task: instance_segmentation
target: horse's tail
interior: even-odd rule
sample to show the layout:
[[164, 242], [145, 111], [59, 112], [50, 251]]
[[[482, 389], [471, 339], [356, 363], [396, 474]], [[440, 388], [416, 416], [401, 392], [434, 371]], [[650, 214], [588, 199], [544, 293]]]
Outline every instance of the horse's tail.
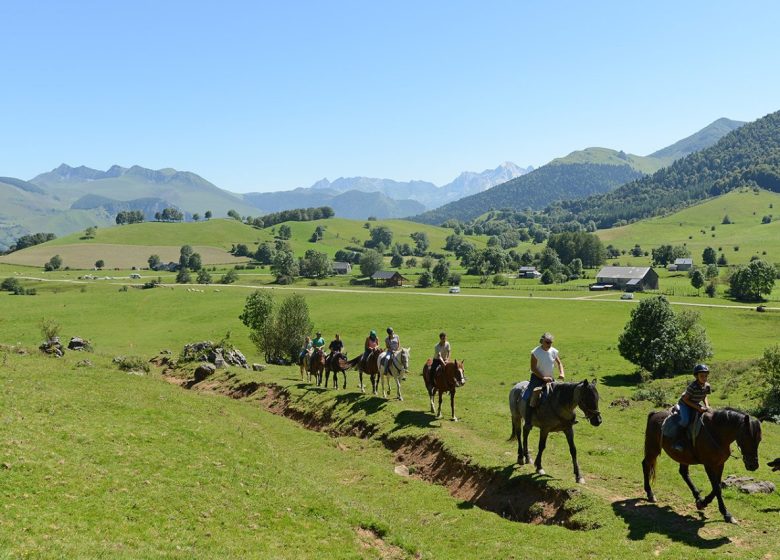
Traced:
[[652, 420], [656, 412], [652, 410], [648, 415], [647, 419], [644, 446], [644, 465], [647, 470], [647, 474], [650, 481], [655, 481], [657, 460], [661, 450], [661, 443], [662, 433], [661, 428], [657, 421]]
[[355, 358], [346, 361], [346, 369], [351, 369], [357, 366], [362, 358], [362, 354], [358, 354]]

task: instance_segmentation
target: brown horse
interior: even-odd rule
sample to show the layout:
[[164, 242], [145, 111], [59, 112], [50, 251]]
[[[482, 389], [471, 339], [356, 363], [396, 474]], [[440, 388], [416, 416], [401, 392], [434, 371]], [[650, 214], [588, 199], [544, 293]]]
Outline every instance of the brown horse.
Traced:
[[341, 352], [335, 352], [326, 359], [325, 368], [325, 387], [327, 388], [331, 370], [333, 373], [334, 388], [338, 389], [338, 383], [337, 378], [338, 372], [341, 372], [343, 377], [343, 388], [346, 389], [346, 371], [355, 365], [353, 362], [348, 361], [347, 355]]
[[428, 394], [430, 398], [431, 413], [435, 413], [434, 402], [434, 396], [438, 391], [439, 397], [437, 418], [443, 417], [441, 412], [443, 396], [444, 392], [449, 392], [450, 396], [452, 416], [450, 420], [458, 422], [454, 405], [456, 388], [461, 387], [465, 384], [466, 380], [463, 365], [463, 359], [459, 362], [456, 360], [448, 362], [440, 367], [435, 379], [431, 379], [431, 372], [433, 361], [429, 359], [424, 366], [422, 374]]
[[380, 374], [379, 363], [379, 359], [384, 352], [381, 348], [377, 347], [370, 352], [364, 361], [362, 353], [358, 358], [349, 361], [351, 363], [355, 360], [357, 360], [356, 364], [358, 368], [359, 376], [359, 388], [365, 393], [363, 381], [363, 373], [369, 375], [372, 385], [372, 389], [374, 396], [378, 393]]
[[321, 348], [315, 348], [311, 353], [309, 360], [308, 370], [309, 374], [309, 381], [312, 382], [312, 376], [316, 381], [317, 386], [321, 386], [323, 371], [325, 367], [325, 355]]
[[[692, 493], [698, 510], [703, 510], [713, 499], [717, 498], [719, 510], [726, 522], [735, 523], [733, 516], [726, 510], [721, 493], [721, 480], [725, 462], [730, 457], [730, 444], [735, 441], [741, 452], [746, 470], [753, 471], [758, 468], [758, 447], [761, 440], [761, 426], [759, 421], [742, 412], [728, 408], [706, 413], [702, 416], [703, 426], [694, 444], [688, 443], [682, 452], [674, 448], [674, 442], [662, 434], [662, 423], [671, 414], [668, 410], [652, 412], [648, 415], [645, 438], [643, 468], [645, 492], [649, 501], [655, 503], [656, 499], [649, 482], [655, 478], [657, 458], [663, 449], [671, 458], [680, 463], [679, 472]], [[689, 467], [693, 464], [703, 464], [712, 487], [711, 491], [703, 500], [699, 491], [689, 477]]]

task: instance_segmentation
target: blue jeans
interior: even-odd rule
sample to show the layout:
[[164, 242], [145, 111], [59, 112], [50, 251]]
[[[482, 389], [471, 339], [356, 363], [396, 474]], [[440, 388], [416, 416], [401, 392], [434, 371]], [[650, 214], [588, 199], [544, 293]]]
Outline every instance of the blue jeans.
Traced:
[[524, 392], [522, 396], [522, 400], [527, 401], [529, 400], [532, 394], [534, 388], [546, 385], [543, 380], [532, 374], [530, 380], [529, 384]]
[[680, 409], [679, 414], [679, 426], [684, 428], [684, 427], [688, 426], [692, 419], [694, 419], [697, 411], [689, 406], [684, 401], [680, 400], [678, 403]]

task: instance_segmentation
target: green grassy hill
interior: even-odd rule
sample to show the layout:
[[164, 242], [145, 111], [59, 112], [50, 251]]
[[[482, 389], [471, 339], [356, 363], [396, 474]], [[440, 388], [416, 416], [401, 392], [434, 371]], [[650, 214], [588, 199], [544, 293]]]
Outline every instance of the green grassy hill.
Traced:
[[[235, 259], [227, 252], [236, 244], [246, 244], [252, 252], [261, 243], [274, 241], [274, 233], [282, 224], [271, 228], [257, 229], [233, 219], [213, 219], [209, 221], [178, 223], [148, 222], [137, 224], [99, 228], [94, 239], [83, 239], [83, 231], [0, 257], [0, 263], [40, 266], [55, 254], [62, 256], [64, 265], [74, 268], [92, 268], [96, 259], [105, 259], [107, 267], [129, 268], [133, 266], [144, 266], [149, 255], [155, 253], [165, 260], [177, 261], [181, 245], [189, 244], [202, 255], [204, 265], [243, 262], [247, 259]], [[348, 246], [362, 246], [370, 237], [369, 230], [363, 226], [368, 222], [371, 227], [386, 226], [394, 233], [393, 242], [413, 244], [410, 233], [424, 231], [428, 234], [431, 252], [443, 252], [446, 238], [453, 230], [401, 220], [381, 220], [369, 222], [337, 218], [305, 222], [287, 222], [292, 231], [292, 238], [288, 241], [296, 255], [301, 256], [310, 248], [334, 256], [337, 251]], [[325, 228], [324, 238], [315, 244], [309, 241], [317, 225]], [[468, 236], [469, 240], [477, 246], [486, 246], [488, 236]]]
[[639, 156], [618, 151], [606, 148], [592, 147], [582, 150], [573, 152], [565, 157], [553, 159], [549, 164], [553, 165], [580, 164], [602, 164], [623, 166], [627, 165], [635, 170], [645, 174], [652, 173], [673, 162], [675, 158], [671, 157], [662, 158], [647, 156]]
[[[605, 244], [611, 244], [622, 250], [630, 250], [636, 243], [646, 250], [665, 244], [688, 246], [695, 264], [701, 264], [701, 254], [706, 247], [711, 247], [724, 254], [730, 265], [748, 263], [752, 256], [756, 255], [770, 262], [780, 263], [780, 193], [749, 189], [739, 189], [666, 216], [648, 219], [625, 226], [598, 231], [598, 235]], [[768, 224], [762, 224], [762, 217], [773, 214], [778, 217]], [[721, 223], [727, 214], [732, 223], [727, 225]]]

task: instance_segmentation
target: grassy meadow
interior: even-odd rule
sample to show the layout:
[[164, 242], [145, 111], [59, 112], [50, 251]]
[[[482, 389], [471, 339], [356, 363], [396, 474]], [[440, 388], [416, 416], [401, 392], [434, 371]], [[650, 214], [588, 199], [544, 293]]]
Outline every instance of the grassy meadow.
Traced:
[[[598, 231], [598, 235], [605, 244], [611, 244], [622, 250], [629, 251], [638, 243], [645, 251], [666, 244], [687, 246], [696, 264], [701, 264], [702, 253], [706, 247], [712, 247], [719, 255], [723, 252], [729, 264], [746, 264], [754, 254], [771, 263], [780, 263], [780, 194], [762, 190], [756, 192], [751, 189], [739, 189], [667, 216], [649, 219], [625, 226]], [[639, 257], [621, 256], [618, 260], [623, 263], [650, 263], [650, 257]], [[762, 218], [768, 215], [775, 215], [771, 223], [763, 224]], [[731, 224], [722, 224], [725, 215], [729, 217]]]
[[[300, 383], [296, 367], [273, 366], [263, 373], [232, 369], [225, 382], [275, 384], [288, 390], [293, 406], [343, 425], [365, 422], [375, 426], [375, 437], [364, 439], [311, 432], [292, 420], [275, 416], [261, 407], [262, 391], [243, 401], [185, 390], [164, 381], [157, 370], [141, 377], [120, 372], [110, 361], [117, 355], [153, 356], [165, 348], [177, 354], [185, 343], [227, 335], [253, 361], [261, 361], [238, 317], [253, 286], [243, 272], [238, 286], [179, 286], [121, 291], [124, 282], [78, 282], [74, 272], [61, 272], [44, 282], [23, 280], [39, 294], [31, 297], [0, 294], [0, 343], [32, 349], [27, 356], [1, 350], [3, 435], [0, 445], [5, 510], [0, 525], [0, 546], [8, 557], [84, 557], [477, 558], [547, 557], [551, 538], [560, 540], [556, 558], [601, 558], [729, 554], [742, 558], [775, 558], [776, 546], [766, 535], [777, 526], [780, 495], [749, 496], [725, 489], [726, 503], [741, 525], [725, 525], [713, 504], [700, 518], [672, 460], [660, 458], [656, 506], [643, 501], [640, 460], [645, 417], [653, 404], [632, 399], [638, 386], [633, 367], [617, 354], [616, 341], [634, 304], [609, 296], [567, 291], [526, 294], [517, 289], [465, 289], [460, 295], [447, 295], [442, 288], [381, 290], [299, 286], [273, 288], [278, 300], [296, 290], [306, 297], [315, 325], [329, 338], [339, 331], [351, 356], [358, 352], [368, 330], [393, 326], [412, 353], [412, 372], [402, 386], [404, 402], [359, 394], [355, 372], [348, 372], [348, 390], [322, 390]], [[513, 383], [528, 377], [528, 354], [542, 331], [553, 331], [570, 381], [598, 378], [604, 424], [595, 429], [582, 420], [575, 431], [586, 486], [574, 484], [565, 438], [552, 434], [544, 459], [548, 477], [536, 477], [530, 467], [513, 467], [517, 444], [506, 441], [510, 428], [506, 397]], [[575, 491], [572, 517], [589, 531], [511, 522], [451, 495], [443, 487], [393, 473], [396, 463], [403, 460], [414, 474], [415, 458], [398, 459], [380, 441], [439, 439], [447, 451], [502, 478], [563, 492]], [[780, 311], [761, 313], [723, 300], [670, 295], [675, 303], [720, 303], [723, 307], [696, 307], [713, 344], [713, 404], [751, 408], [757, 404], [758, 371], [752, 363], [780, 332]], [[456, 358], [464, 359], [468, 381], [456, 397], [458, 423], [450, 423], [447, 400], [442, 421], [431, 415], [418, 373], [442, 329], [448, 331]], [[69, 353], [61, 360], [40, 357], [34, 349], [41, 340], [39, 325], [42, 318], [57, 320], [63, 337], [80, 336], [91, 340], [95, 353]], [[765, 423], [760, 463], [780, 455], [780, 427]], [[652, 384], [672, 396], [684, 390], [687, 374]], [[747, 475], [735, 447], [724, 474]], [[751, 476], [779, 483], [778, 477], [764, 466]], [[0, 278], [26, 269], [0, 264]], [[692, 468], [695, 483], [707, 488], [703, 470]], [[94, 365], [76, 367], [85, 357]]]

